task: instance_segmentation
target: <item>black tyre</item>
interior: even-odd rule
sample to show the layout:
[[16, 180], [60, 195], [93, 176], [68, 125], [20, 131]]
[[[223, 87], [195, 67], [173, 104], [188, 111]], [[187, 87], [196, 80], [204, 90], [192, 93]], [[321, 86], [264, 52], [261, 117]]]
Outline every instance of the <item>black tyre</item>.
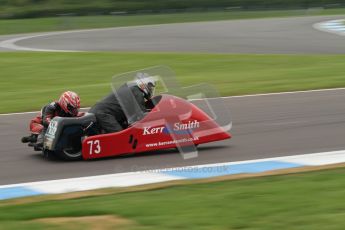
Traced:
[[55, 154], [61, 159], [71, 161], [78, 160], [82, 159], [82, 144], [81, 139], [82, 141], [83, 132], [80, 126], [69, 126], [64, 129], [63, 139], [62, 137], [59, 142], [55, 151]]
[[61, 153], [59, 154], [60, 158], [64, 159], [65, 160], [80, 160], [82, 159], [82, 155], [81, 148], [79, 149], [75, 149], [71, 148], [73, 149], [65, 148], [67, 149], [63, 149]]

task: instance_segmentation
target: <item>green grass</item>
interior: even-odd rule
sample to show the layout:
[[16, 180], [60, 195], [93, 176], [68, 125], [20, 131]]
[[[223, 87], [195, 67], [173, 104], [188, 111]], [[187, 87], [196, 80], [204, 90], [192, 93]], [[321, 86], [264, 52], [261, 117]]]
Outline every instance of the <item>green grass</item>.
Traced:
[[344, 168], [313, 172], [256, 178], [234, 181], [227, 181], [202, 184], [182, 185], [148, 191], [124, 193], [93, 197], [80, 198], [55, 201], [44, 201], [26, 204], [9, 204], [0, 206], [0, 222], [2, 229], [10, 229], [14, 226], [18, 226], [33, 229], [45, 229], [47, 225], [42, 226], [32, 220], [39, 218], [90, 216], [97, 215], [115, 215], [132, 220], [136, 225], [129, 229], [249, 229], [299, 229], [303, 230], [332, 229], [342, 229], [345, 225], [345, 185]]
[[168, 65], [176, 72], [177, 78], [184, 86], [205, 82], [215, 85], [223, 96], [314, 89], [324, 88], [345, 87], [345, 55], [244, 55], [222, 54], [185, 54], [163, 53], [56, 53], [4, 52], [0, 54], [0, 76], [1, 80], [0, 89], [0, 113], [38, 110], [42, 106], [52, 100], [56, 99], [63, 90], [73, 90], [79, 93], [82, 99], [82, 106], [90, 106], [110, 91], [110, 82], [113, 75], [156, 65]]
[[339, 8], [341, 9], [313, 10], [304, 10], [258, 11], [241, 11], [219, 12], [187, 13], [162, 14], [144, 15], [120, 16], [90, 16], [68, 17], [39, 18], [37, 19], [22, 19], [0, 20], [0, 34], [10, 34], [36, 32], [62, 30], [110, 27], [142, 25], [185, 22], [224, 20], [241, 19], [276, 17], [299, 16], [312, 15], [345, 14], [345, 8]]

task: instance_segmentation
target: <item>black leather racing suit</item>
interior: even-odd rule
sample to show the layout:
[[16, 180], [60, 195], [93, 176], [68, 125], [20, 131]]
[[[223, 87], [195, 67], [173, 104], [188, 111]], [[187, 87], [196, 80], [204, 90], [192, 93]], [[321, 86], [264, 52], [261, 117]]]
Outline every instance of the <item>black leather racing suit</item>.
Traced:
[[146, 110], [145, 105], [145, 99], [144, 94], [137, 85], [124, 84], [120, 88], [115, 91], [117, 92], [112, 92], [100, 101], [95, 104], [89, 111], [89, 113], [94, 113], [96, 117], [99, 127], [106, 133], [117, 132], [127, 127], [129, 122], [133, 122], [142, 118]]

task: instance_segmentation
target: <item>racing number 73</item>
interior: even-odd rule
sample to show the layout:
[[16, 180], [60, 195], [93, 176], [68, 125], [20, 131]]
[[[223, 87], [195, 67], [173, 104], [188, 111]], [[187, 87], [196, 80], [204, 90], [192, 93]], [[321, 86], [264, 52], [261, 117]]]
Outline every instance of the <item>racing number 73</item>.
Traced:
[[98, 140], [91, 140], [86, 143], [90, 146], [89, 150], [89, 154], [92, 155], [93, 153], [98, 154], [102, 151], [101, 150], [100, 141]]

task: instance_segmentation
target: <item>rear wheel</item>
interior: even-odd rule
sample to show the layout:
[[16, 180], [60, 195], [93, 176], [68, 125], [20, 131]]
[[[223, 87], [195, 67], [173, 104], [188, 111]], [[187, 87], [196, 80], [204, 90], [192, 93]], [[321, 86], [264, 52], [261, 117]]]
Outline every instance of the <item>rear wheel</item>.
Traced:
[[62, 154], [63, 152], [63, 156], [62, 157], [67, 160], [77, 160], [82, 159], [82, 155], [81, 148], [79, 149], [75, 149], [65, 148], [67, 149], [63, 149]]
[[65, 147], [62, 148], [58, 155], [59, 155], [59, 157], [65, 160], [78, 160], [82, 159], [82, 150], [81, 137], [77, 135], [70, 139], [69, 140], [69, 144]]
[[68, 161], [78, 160], [82, 159], [82, 141], [83, 135], [84, 135], [80, 126], [69, 126], [64, 129], [63, 138], [60, 139], [58, 146], [55, 152], [58, 157], [64, 160], [70, 160]]

